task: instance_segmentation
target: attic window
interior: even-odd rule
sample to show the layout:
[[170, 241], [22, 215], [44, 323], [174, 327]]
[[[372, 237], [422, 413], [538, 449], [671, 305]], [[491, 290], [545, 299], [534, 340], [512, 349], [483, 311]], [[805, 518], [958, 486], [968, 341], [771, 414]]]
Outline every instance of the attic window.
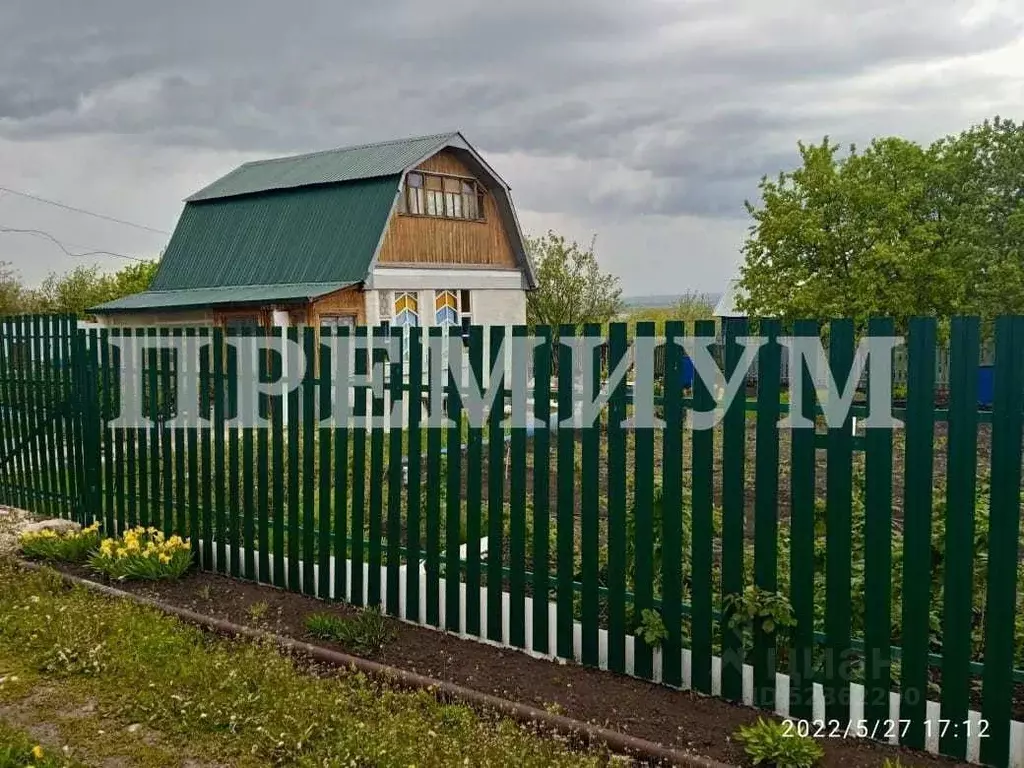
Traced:
[[402, 200], [402, 212], [411, 215], [415, 215], [480, 221], [484, 219], [483, 188], [475, 179], [417, 172], [407, 174], [404, 193]]

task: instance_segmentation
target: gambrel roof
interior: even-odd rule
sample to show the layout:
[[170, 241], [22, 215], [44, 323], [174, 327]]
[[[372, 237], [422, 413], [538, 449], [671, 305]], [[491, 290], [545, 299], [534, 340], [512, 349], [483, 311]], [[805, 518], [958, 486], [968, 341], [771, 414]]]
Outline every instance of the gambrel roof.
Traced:
[[189, 197], [149, 290], [94, 307], [89, 311], [110, 312], [261, 301], [265, 303], [316, 297], [365, 280], [370, 273], [407, 172], [444, 148], [453, 150], [495, 198], [502, 221], [529, 288], [537, 285], [506, 184], [459, 133], [452, 132], [246, 163]]

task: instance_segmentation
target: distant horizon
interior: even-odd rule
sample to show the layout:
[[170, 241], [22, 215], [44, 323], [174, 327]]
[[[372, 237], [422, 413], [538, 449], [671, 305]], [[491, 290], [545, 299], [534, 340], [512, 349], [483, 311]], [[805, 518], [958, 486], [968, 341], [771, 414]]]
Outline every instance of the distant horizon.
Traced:
[[683, 292], [675, 294], [656, 294], [625, 296], [621, 299], [628, 307], [641, 307], [654, 308], [675, 306], [680, 300], [688, 296], [696, 295], [706, 297], [713, 306], [722, 298], [722, 292], [692, 290], [688, 292]]

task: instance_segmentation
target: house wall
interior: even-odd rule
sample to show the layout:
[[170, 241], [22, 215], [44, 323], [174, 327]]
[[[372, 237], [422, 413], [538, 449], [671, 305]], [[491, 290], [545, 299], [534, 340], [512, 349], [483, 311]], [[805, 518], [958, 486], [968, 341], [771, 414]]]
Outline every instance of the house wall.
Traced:
[[268, 307], [250, 307], [243, 308], [213, 309], [213, 324], [219, 326], [224, 326], [228, 322], [232, 320], [250, 318], [255, 317], [260, 326], [267, 327], [271, 325], [271, 309]]
[[360, 288], [353, 287], [327, 295], [313, 302], [279, 308], [275, 305], [253, 306], [231, 306], [190, 310], [164, 310], [159, 312], [119, 313], [97, 316], [98, 324], [105, 327], [198, 326], [222, 326], [232, 319], [256, 317], [262, 327], [272, 327], [286, 318], [289, 325], [318, 325], [321, 315], [351, 315], [357, 324], [365, 323], [365, 299]]
[[[472, 321], [474, 325], [508, 325], [525, 324], [526, 306], [525, 292], [520, 290], [491, 289], [473, 290], [471, 300], [473, 304]], [[436, 324], [433, 310], [434, 290], [418, 290], [418, 301], [421, 308], [421, 326], [430, 327]], [[368, 325], [375, 325], [380, 323], [379, 303], [380, 299], [380, 291], [366, 291], [366, 316]]]
[[[508, 236], [504, 228], [493, 196], [488, 192], [484, 197], [484, 221], [470, 221], [400, 213], [397, 209], [391, 220], [380, 249], [377, 262], [383, 264], [457, 264], [515, 268], [517, 264]], [[472, 178], [474, 174], [449, 150], [443, 150], [418, 166], [419, 170]]]
[[390, 295], [395, 291], [416, 291], [420, 312], [420, 325], [426, 327], [435, 326], [435, 292], [442, 290], [469, 290], [472, 323], [482, 325], [512, 325], [525, 323], [526, 311], [526, 295], [523, 275], [519, 270], [495, 269], [395, 268], [380, 266], [372, 273], [371, 288], [365, 291], [365, 317], [368, 325], [378, 325], [381, 320], [381, 296], [390, 307]]
[[214, 314], [211, 308], [192, 310], [164, 310], [157, 312], [149, 312], [113, 313], [97, 316], [97, 324], [102, 327], [147, 327], [162, 326], [166, 327], [198, 325], [211, 325], [214, 321]]

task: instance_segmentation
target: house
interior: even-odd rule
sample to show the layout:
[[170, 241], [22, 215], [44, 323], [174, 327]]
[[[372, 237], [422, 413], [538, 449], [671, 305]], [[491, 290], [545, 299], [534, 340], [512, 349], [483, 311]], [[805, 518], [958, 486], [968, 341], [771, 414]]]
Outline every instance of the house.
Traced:
[[506, 325], [525, 323], [526, 292], [537, 285], [507, 185], [460, 133], [454, 132], [246, 163], [189, 197], [149, 290], [99, 305], [88, 310], [104, 326], [159, 326], [209, 324], [229, 327], [256, 326], [389, 324], [430, 326], [463, 324]]
[[720, 298], [713, 311], [713, 316], [718, 319], [741, 317], [746, 317], [746, 313], [740, 310], [737, 305], [739, 301], [744, 295], [738, 279], [731, 279], [728, 282]]

